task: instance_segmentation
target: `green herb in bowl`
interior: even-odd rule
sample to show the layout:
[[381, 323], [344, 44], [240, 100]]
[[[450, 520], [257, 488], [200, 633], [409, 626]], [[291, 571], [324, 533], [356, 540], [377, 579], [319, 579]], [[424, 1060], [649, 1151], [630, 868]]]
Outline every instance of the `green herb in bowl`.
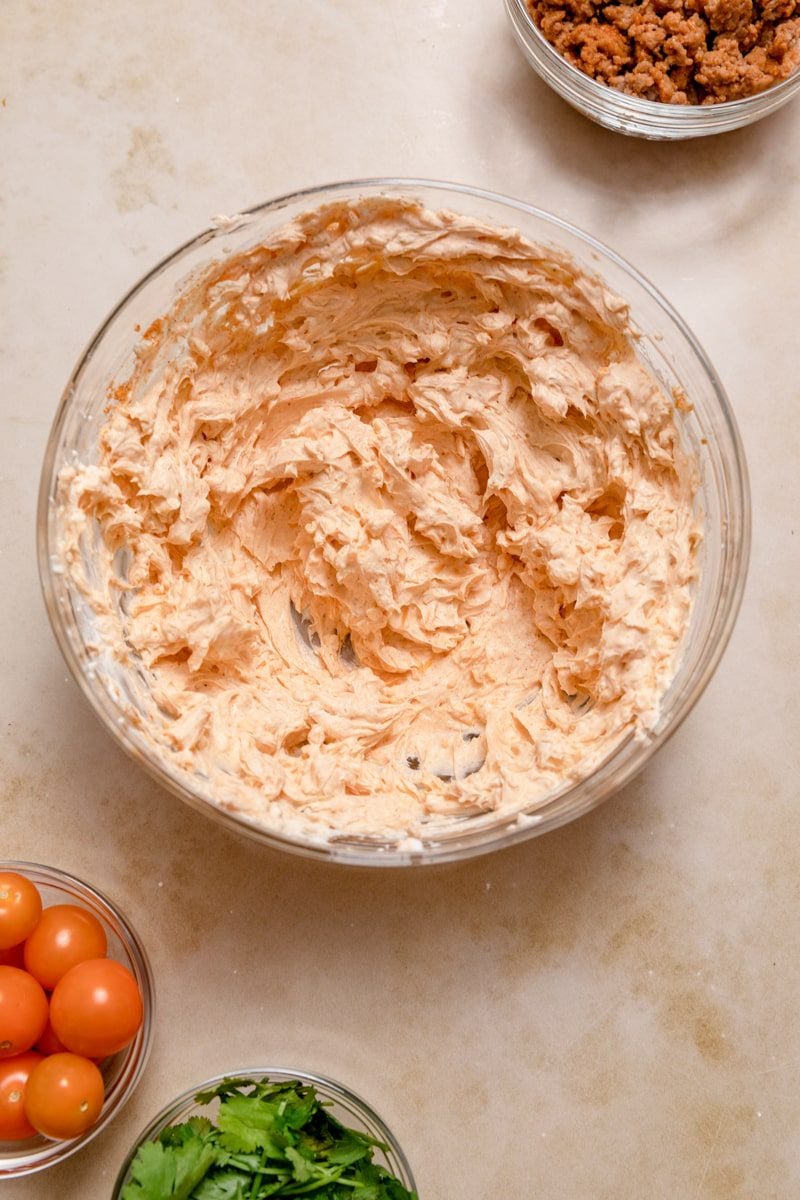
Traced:
[[417, 1200], [417, 1195], [373, 1160], [374, 1150], [387, 1148], [372, 1136], [342, 1125], [327, 1109], [314, 1087], [293, 1079], [282, 1081], [229, 1078], [194, 1096], [197, 1103], [204, 1106], [219, 1102], [215, 1117], [197, 1116], [163, 1129], [156, 1140], [141, 1143], [131, 1163], [128, 1182], [122, 1190], [122, 1200], [264, 1200], [268, 1197], [312, 1196], [318, 1200]]

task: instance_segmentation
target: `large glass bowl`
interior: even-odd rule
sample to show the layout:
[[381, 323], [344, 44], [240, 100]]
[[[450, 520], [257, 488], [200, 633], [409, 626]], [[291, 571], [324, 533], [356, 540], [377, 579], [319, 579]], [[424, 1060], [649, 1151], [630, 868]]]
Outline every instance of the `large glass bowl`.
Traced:
[[267, 1079], [276, 1083], [294, 1081], [313, 1086], [330, 1113], [344, 1125], [366, 1134], [380, 1142], [384, 1148], [375, 1147], [373, 1161], [390, 1172], [410, 1191], [415, 1192], [416, 1187], [410, 1166], [397, 1140], [379, 1115], [358, 1095], [343, 1085], [326, 1077], [287, 1068], [257, 1067], [232, 1071], [209, 1079], [184, 1092], [163, 1109], [140, 1134], [119, 1171], [111, 1200], [119, 1200], [125, 1185], [131, 1181], [131, 1165], [142, 1143], [156, 1140], [163, 1129], [170, 1125], [185, 1123], [192, 1117], [205, 1116], [213, 1118], [218, 1101], [207, 1107], [195, 1101], [195, 1095], [213, 1088], [228, 1078], [259, 1082]]
[[753, 123], [782, 107], [800, 90], [800, 70], [763, 91], [744, 98], [707, 105], [676, 105], [627, 94], [590, 77], [563, 57], [540, 31], [528, 10], [525, 0], [505, 0], [506, 10], [517, 40], [529, 64], [553, 90], [577, 110], [601, 125], [617, 132], [653, 140], [681, 140], [725, 132]]
[[54, 1141], [39, 1135], [17, 1142], [0, 1141], [0, 1179], [17, 1177], [33, 1173], [62, 1162], [83, 1148], [108, 1126], [121, 1110], [139, 1083], [150, 1051], [153, 1029], [154, 987], [152, 973], [146, 952], [137, 934], [124, 915], [107, 897], [81, 880], [53, 867], [18, 861], [1, 861], [0, 870], [14, 871], [31, 880], [39, 891], [45, 908], [58, 904], [74, 904], [89, 912], [99, 920], [107, 935], [109, 957], [121, 963], [133, 973], [142, 995], [144, 1012], [142, 1026], [129, 1046], [100, 1064], [105, 1086], [105, 1099], [98, 1122], [81, 1136], [63, 1141]]
[[[624, 260], [589, 235], [528, 204], [464, 186], [423, 181], [385, 179], [336, 184], [281, 197], [200, 234], [152, 270], [120, 303], [89, 345], [67, 385], [56, 416], [43, 466], [38, 519], [39, 566], [46, 604], [59, 645], [79, 686], [112, 736], [160, 782], [196, 808], [227, 826], [276, 847], [349, 864], [409, 865], [467, 858], [553, 828], [593, 809], [640, 770], [689, 712], [713, 673], [728, 640], [740, 604], [749, 549], [749, 496], [745, 463], [737, 429], [723, 386], [694, 336], [664, 298]], [[250, 248], [298, 214], [324, 202], [362, 199], [379, 194], [415, 198], [431, 208], [459, 211], [497, 226], [514, 226], [533, 241], [566, 255], [628, 301], [640, 358], [668, 394], [688, 396], [691, 409], [677, 414], [684, 442], [697, 459], [699, 473], [698, 514], [703, 531], [700, 568], [690, 624], [673, 681], [664, 696], [657, 721], [643, 736], [627, 736], [588, 777], [559, 787], [515, 815], [484, 815], [426, 827], [426, 836], [418, 840], [342, 835], [325, 839], [268, 827], [218, 806], [206, 780], [176, 764], [168, 749], [156, 751], [127, 712], [144, 713], [145, 671], [123, 671], [99, 631], [90, 606], [63, 568], [59, 552], [62, 511], [59, 495], [59, 472], [68, 464], [96, 462], [98, 433], [104, 421], [110, 381], [127, 379], [133, 366], [138, 333], [168, 311], [194, 275], [222, 256]], [[88, 553], [84, 565], [91, 580], [94, 565]]]

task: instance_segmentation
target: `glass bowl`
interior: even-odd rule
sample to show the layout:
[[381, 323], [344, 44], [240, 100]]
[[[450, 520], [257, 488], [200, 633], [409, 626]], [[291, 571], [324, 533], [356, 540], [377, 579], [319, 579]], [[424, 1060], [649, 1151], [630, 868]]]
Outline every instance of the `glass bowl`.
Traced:
[[18, 1142], [0, 1142], [0, 1179], [28, 1175], [64, 1161], [92, 1141], [119, 1113], [138, 1085], [150, 1051], [153, 1029], [154, 987], [151, 967], [144, 948], [137, 934], [128, 921], [106, 896], [79, 879], [55, 868], [22, 861], [1, 861], [0, 870], [15, 871], [31, 880], [39, 890], [45, 908], [58, 904], [75, 904], [89, 912], [100, 921], [108, 938], [108, 956], [123, 964], [133, 973], [142, 995], [144, 1013], [142, 1025], [132, 1043], [124, 1050], [104, 1061], [101, 1066], [105, 1087], [105, 1099], [98, 1122], [80, 1137], [55, 1142], [40, 1135]]
[[112, 1195], [112, 1200], [119, 1200], [123, 1189], [131, 1179], [131, 1165], [139, 1148], [143, 1143], [155, 1140], [167, 1125], [183, 1123], [195, 1116], [213, 1116], [218, 1101], [209, 1106], [198, 1103], [195, 1099], [196, 1094], [214, 1087], [227, 1079], [282, 1082], [296, 1081], [313, 1086], [321, 1099], [326, 1102], [330, 1112], [343, 1124], [378, 1140], [386, 1148], [374, 1147], [374, 1161], [392, 1174], [411, 1192], [417, 1192], [410, 1166], [397, 1140], [379, 1115], [358, 1095], [343, 1085], [323, 1076], [287, 1068], [257, 1067], [238, 1070], [215, 1076], [182, 1093], [159, 1113], [140, 1134], [119, 1171]]
[[[57, 413], [44, 460], [38, 515], [39, 569], [53, 630], [73, 675], [101, 721], [125, 750], [182, 799], [227, 826], [272, 846], [346, 864], [402, 866], [463, 859], [554, 828], [594, 808], [639, 771], [689, 712], [713, 673], [729, 637], [740, 604], [749, 549], [750, 511], [746, 466], [734, 418], [720, 380], [691, 331], [663, 297], [616, 253], [564, 221], [525, 203], [464, 186], [416, 180], [383, 179], [335, 184], [282, 197], [208, 229], [157, 266], [124, 298], [89, 345], [67, 385]], [[268, 827], [217, 805], [205, 778], [178, 765], [167, 750], [155, 752], [141, 732], [145, 671], [121, 671], [81, 591], [65, 572], [59, 554], [62, 511], [58, 474], [67, 465], [96, 462], [98, 433], [104, 421], [109, 383], [131, 374], [140, 330], [165, 313], [196, 273], [224, 255], [250, 248], [297, 215], [325, 202], [361, 199], [380, 195], [413, 198], [432, 208], [460, 211], [495, 226], [514, 226], [530, 239], [568, 257], [628, 302], [639, 357], [667, 394], [687, 396], [691, 410], [676, 413], [684, 443], [697, 459], [699, 477], [698, 506], [703, 538], [692, 616], [674, 678], [663, 699], [657, 721], [644, 735], [628, 735], [587, 778], [560, 786], [516, 814], [490, 814], [426, 826], [425, 836], [418, 839], [336, 835], [325, 838]], [[93, 561], [90, 529], [83, 564], [91, 581]]]
[[523, 0], [505, 0], [506, 10], [517, 40], [530, 66], [565, 100], [583, 114], [606, 128], [622, 133], [652, 140], [681, 140], [730, 131], [761, 119], [783, 106], [800, 88], [800, 70], [765, 90], [752, 96], [711, 105], [675, 105], [628, 95], [590, 77], [566, 60], [548, 41], [538, 28]]

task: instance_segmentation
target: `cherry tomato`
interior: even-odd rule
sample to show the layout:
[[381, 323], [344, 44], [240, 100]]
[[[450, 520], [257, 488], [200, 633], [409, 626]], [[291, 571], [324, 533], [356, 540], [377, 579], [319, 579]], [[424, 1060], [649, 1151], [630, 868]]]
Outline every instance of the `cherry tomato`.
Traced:
[[20, 969], [24, 969], [24, 942], [15, 946], [4, 949], [0, 949], [0, 965], [14, 966]]
[[102, 1109], [104, 1098], [104, 1086], [102, 1076], [97, 1066], [86, 1059], [70, 1053], [58, 1053], [43, 1059], [31, 1070], [25, 1090], [24, 1105], [26, 1116], [35, 1129], [50, 1139], [63, 1139], [79, 1136], [96, 1123]]
[[40, 984], [27, 972], [11, 966], [0, 966], [0, 1059], [10, 1058], [30, 1049], [43, 1033], [48, 1017], [48, 1007], [47, 998]]
[[100, 1058], [113, 1054], [127, 1046], [133, 1039], [142, 1023], [143, 1011], [142, 997], [135, 979], [126, 967], [112, 959], [96, 958], [79, 964], [69, 970], [57, 984], [51, 997], [50, 1016], [54, 1033], [71, 1052], [91, 1058]]
[[4, 871], [0, 873], [0, 949], [7, 949], [15, 946], [24, 941], [34, 929], [39, 920], [42, 910], [42, 902], [38, 890], [32, 882], [15, 872]]
[[31, 1051], [0, 1062], [0, 1140], [15, 1141], [22, 1140], [35, 1135], [36, 1131], [27, 1118], [24, 1107], [24, 1093], [29, 1075], [34, 1066], [43, 1060], [41, 1055]]
[[93, 914], [75, 905], [55, 905], [44, 910], [38, 924], [26, 941], [24, 951], [25, 969], [36, 978], [45, 989], [52, 989], [70, 968], [88, 959], [105, 957], [107, 949], [107, 939], [102, 924]]
[[[49, 1019], [45, 1029], [35, 1045], [34, 1050], [45, 1056], [59, 1053], [64, 1053], [68, 1050], [56, 1036]], [[99, 1066], [105, 1061], [105, 1057], [92, 1057], [90, 1061]]]
[[66, 1048], [56, 1036], [49, 1019], [43, 1032], [38, 1039], [34, 1048], [44, 1055], [66, 1052]]

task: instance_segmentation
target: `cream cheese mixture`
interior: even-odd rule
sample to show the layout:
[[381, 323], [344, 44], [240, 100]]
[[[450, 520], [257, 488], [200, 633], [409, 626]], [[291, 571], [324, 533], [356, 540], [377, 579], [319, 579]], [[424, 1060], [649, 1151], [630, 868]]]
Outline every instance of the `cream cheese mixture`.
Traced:
[[[62, 471], [66, 566], [101, 618], [121, 664], [144, 664], [156, 705], [145, 732], [159, 753], [206, 780], [220, 803], [272, 827], [301, 820], [310, 830], [419, 835], [433, 821], [530, 806], [557, 785], [583, 776], [624, 737], [653, 723], [687, 626], [696, 564], [695, 471], [680, 445], [673, 404], [637, 359], [624, 303], [568, 261], [508, 230], [389, 198], [331, 205], [299, 217], [256, 249], [217, 262], [143, 338], [133, 376], [113, 392], [96, 462]], [[103, 586], [91, 585], [81, 561], [89, 524], [99, 532]]]

